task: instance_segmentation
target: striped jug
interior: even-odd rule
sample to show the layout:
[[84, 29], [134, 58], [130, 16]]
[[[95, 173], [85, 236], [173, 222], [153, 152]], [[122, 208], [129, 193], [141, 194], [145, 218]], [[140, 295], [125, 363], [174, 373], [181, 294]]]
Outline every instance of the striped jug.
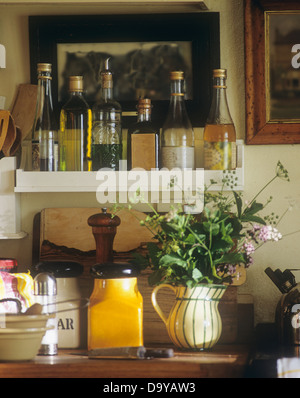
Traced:
[[[181, 348], [195, 350], [203, 350], [211, 348], [216, 344], [220, 337], [222, 329], [222, 323], [218, 308], [219, 301], [225, 292], [227, 286], [221, 285], [213, 285], [201, 284], [193, 288], [189, 288], [182, 286], [174, 286], [165, 284], [154, 287], [151, 297], [152, 305], [165, 324], [170, 338], [175, 345]], [[168, 288], [174, 291], [175, 295], [175, 302], [167, 318], [157, 302], [157, 292], [163, 288]]]

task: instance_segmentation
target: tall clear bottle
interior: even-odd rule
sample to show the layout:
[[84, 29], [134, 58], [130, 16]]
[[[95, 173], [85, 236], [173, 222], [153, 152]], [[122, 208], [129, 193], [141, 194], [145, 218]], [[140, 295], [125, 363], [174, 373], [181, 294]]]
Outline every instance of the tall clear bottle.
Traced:
[[181, 71], [174, 71], [170, 73], [171, 87], [171, 95], [168, 113], [166, 120], [162, 128], [161, 145], [161, 166], [169, 169], [176, 168], [184, 169], [189, 168], [194, 169], [194, 133], [186, 108], [184, 97], [184, 73]]
[[59, 147], [60, 151], [60, 171], [91, 171], [91, 141], [92, 113], [83, 95], [83, 80], [82, 76], [71, 76], [69, 79], [69, 90], [70, 96], [68, 100], [61, 110], [60, 117]]
[[100, 98], [94, 105], [92, 109], [93, 118], [92, 137], [92, 169], [96, 171], [101, 168], [110, 168], [114, 170], [119, 170], [119, 162], [122, 158], [122, 141], [121, 118], [121, 105], [113, 98], [113, 78], [112, 73], [109, 69], [109, 58], [105, 62], [105, 69], [100, 73], [101, 87]]
[[230, 114], [227, 100], [226, 87], [227, 89], [226, 83], [227, 73], [226, 69], [215, 69], [213, 72], [213, 98], [208, 118], [204, 130], [204, 168], [208, 170], [232, 170], [236, 168], [236, 130]]
[[137, 122], [128, 128], [127, 145], [127, 159], [128, 169], [137, 168], [142, 168], [149, 171], [155, 168], [159, 168], [159, 131], [153, 124], [151, 120], [151, 113], [152, 109], [151, 100], [146, 98], [140, 98], [138, 102], [137, 109], [138, 111]]
[[58, 171], [58, 148], [57, 125], [54, 114], [53, 109], [51, 87], [51, 79], [52, 65], [47, 63], [40, 63], [37, 65], [38, 81], [38, 96], [35, 119], [32, 131], [32, 146], [31, 151], [32, 157], [31, 162], [33, 171]]

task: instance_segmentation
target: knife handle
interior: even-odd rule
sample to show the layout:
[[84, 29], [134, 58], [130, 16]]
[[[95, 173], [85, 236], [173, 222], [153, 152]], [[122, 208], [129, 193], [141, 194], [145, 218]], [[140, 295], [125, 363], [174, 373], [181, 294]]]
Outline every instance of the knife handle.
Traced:
[[144, 358], [169, 358], [173, 357], [174, 353], [173, 349], [169, 348], [167, 349], [146, 349], [145, 353], [144, 354]]

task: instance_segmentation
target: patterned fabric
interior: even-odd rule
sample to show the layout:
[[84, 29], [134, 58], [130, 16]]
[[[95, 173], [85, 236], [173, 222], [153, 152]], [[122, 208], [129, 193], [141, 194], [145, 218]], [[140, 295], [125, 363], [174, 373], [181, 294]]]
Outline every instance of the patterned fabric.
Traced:
[[[33, 298], [33, 280], [30, 274], [24, 273], [19, 273], [13, 274], [6, 272], [0, 272], [0, 299], [18, 299], [21, 304], [21, 311], [24, 312], [28, 308], [34, 303]], [[11, 301], [5, 302], [0, 302], [0, 313], [14, 313], [18, 312], [18, 307], [15, 302]]]

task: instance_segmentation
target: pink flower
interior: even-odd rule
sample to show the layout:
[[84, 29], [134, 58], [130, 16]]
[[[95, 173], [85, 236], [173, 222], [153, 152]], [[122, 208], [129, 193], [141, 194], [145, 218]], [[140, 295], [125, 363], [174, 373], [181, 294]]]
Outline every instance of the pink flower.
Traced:
[[245, 242], [244, 241], [243, 248], [245, 251], [247, 256], [250, 256], [253, 252], [254, 254], [255, 249], [254, 245], [249, 241]]
[[258, 238], [264, 242], [265, 242], [269, 240], [277, 241], [282, 238], [282, 234], [278, 232], [278, 230], [277, 229], [272, 227], [273, 226], [265, 226], [261, 227]]

